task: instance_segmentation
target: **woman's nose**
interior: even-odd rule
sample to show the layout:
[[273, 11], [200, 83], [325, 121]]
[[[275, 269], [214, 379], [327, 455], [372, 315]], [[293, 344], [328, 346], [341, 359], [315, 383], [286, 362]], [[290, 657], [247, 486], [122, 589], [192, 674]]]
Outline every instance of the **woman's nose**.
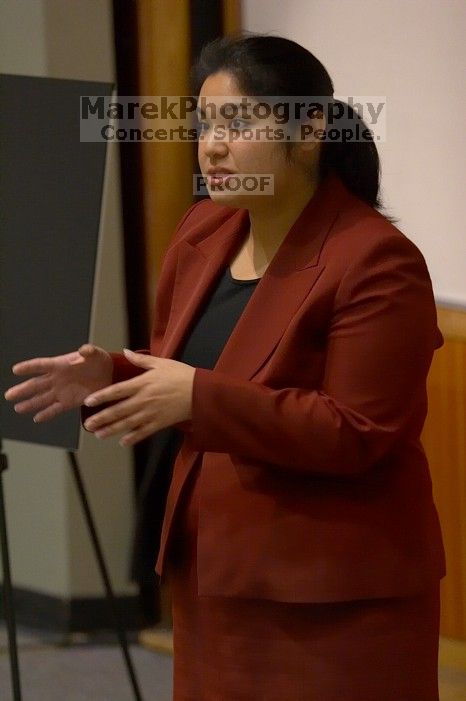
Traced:
[[211, 157], [217, 155], [221, 156], [225, 156], [228, 151], [228, 144], [225, 136], [224, 138], [220, 138], [218, 134], [206, 134], [200, 142], [200, 146], [206, 156]]

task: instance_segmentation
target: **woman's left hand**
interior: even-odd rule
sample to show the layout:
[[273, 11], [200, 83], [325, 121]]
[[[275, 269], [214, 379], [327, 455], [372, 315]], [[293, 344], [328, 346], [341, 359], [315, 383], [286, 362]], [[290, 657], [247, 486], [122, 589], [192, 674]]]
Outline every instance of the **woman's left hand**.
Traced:
[[147, 371], [131, 379], [111, 385], [88, 396], [84, 401], [85, 405], [93, 408], [108, 402], [114, 403], [86, 420], [84, 427], [101, 439], [123, 432], [120, 445], [133, 445], [164, 428], [191, 419], [191, 413], [193, 381], [196, 368], [176, 360], [156, 357], [125, 350], [124, 354], [130, 362]]

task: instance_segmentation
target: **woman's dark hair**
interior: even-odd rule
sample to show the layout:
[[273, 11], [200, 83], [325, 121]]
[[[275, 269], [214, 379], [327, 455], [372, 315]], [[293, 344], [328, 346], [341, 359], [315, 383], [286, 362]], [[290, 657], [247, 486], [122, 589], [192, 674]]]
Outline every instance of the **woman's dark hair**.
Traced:
[[[334, 90], [332, 80], [323, 64], [309, 51], [294, 41], [278, 36], [243, 32], [238, 35], [218, 38], [204, 46], [191, 72], [192, 93], [199, 95], [201, 86], [208, 76], [223, 71], [232, 74], [244, 94], [252, 96], [320, 96], [332, 98]], [[323, 141], [318, 175], [323, 176], [330, 171], [336, 172], [350, 191], [373, 207], [381, 209], [382, 205], [379, 199], [380, 164], [376, 144], [371, 139], [363, 141]], [[353, 124], [359, 123], [359, 133], [368, 127], [349, 104], [334, 100], [336, 104], [342, 105]], [[286, 142], [287, 152], [290, 153], [291, 144]]]

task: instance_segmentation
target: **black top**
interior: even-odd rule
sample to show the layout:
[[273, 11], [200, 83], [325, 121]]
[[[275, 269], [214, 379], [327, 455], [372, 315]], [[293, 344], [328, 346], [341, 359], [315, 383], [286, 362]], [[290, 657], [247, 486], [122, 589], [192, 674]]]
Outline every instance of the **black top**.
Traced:
[[[183, 346], [178, 352], [175, 359], [195, 367], [201, 367], [207, 369], [213, 369], [225, 345], [260, 279], [240, 280], [233, 278], [229, 266], [227, 266], [212, 294], [194, 324]], [[169, 462], [172, 466], [183, 435], [181, 431], [173, 430], [178, 440], [170, 442], [172, 449]]]
[[253, 292], [260, 278], [252, 280], [238, 280], [232, 277], [230, 268], [228, 265], [207, 304], [195, 324], [181, 351], [176, 359], [192, 366], [213, 369], [224, 347]]

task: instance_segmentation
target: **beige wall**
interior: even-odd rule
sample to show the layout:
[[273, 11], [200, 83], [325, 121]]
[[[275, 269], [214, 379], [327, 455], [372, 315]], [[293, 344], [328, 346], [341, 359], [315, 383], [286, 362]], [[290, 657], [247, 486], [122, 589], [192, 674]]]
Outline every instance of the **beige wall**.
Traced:
[[112, 31], [111, 0], [3, 0], [0, 6], [0, 70], [4, 73], [35, 76], [103, 81], [112, 80], [115, 75]]
[[[66, 455], [63, 450], [5, 440], [4, 447], [9, 459], [9, 469], [5, 477], [6, 502], [10, 541], [13, 579], [16, 586], [65, 598], [102, 595], [102, 588]], [[0, 70], [5, 73], [114, 82], [111, 0], [4, 0], [0, 6]], [[83, 431], [78, 456], [115, 590], [118, 594], [130, 593], [134, 590], [128, 579], [128, 565], [133, 523], [132, 459], [130, 450], [120, 448], [116, 442], [100, 442]], [[124, 289], [118, 161], [114, 145], [108, 149], [106, 174], [101, 223], [101, 236], [97, 269], [91, 340], [110, 349], [120, 349], [127, 342]], [[18, 206], [28, 205], [18, 198]]]
[[466, 304], [466, 239], [463, 226], [466, 216], [464, 189], [464, 164], [466, 160], [466, 140], [464, 136], [464, 117], [466, 106], [464, 86], [466, 3], [461, 0], [314, 0], [243, 0], [243, 28], [251, 31], [275, 33], [293, 39], [313, 52], [324, 64], [334, 80], [337, 95], [387, 95], [387, 141], [380, 145], [383, 195], [391, 213], [400, 219], [399, 227], [419, 246], [425, 256], [433, 279], [437, 300]]

